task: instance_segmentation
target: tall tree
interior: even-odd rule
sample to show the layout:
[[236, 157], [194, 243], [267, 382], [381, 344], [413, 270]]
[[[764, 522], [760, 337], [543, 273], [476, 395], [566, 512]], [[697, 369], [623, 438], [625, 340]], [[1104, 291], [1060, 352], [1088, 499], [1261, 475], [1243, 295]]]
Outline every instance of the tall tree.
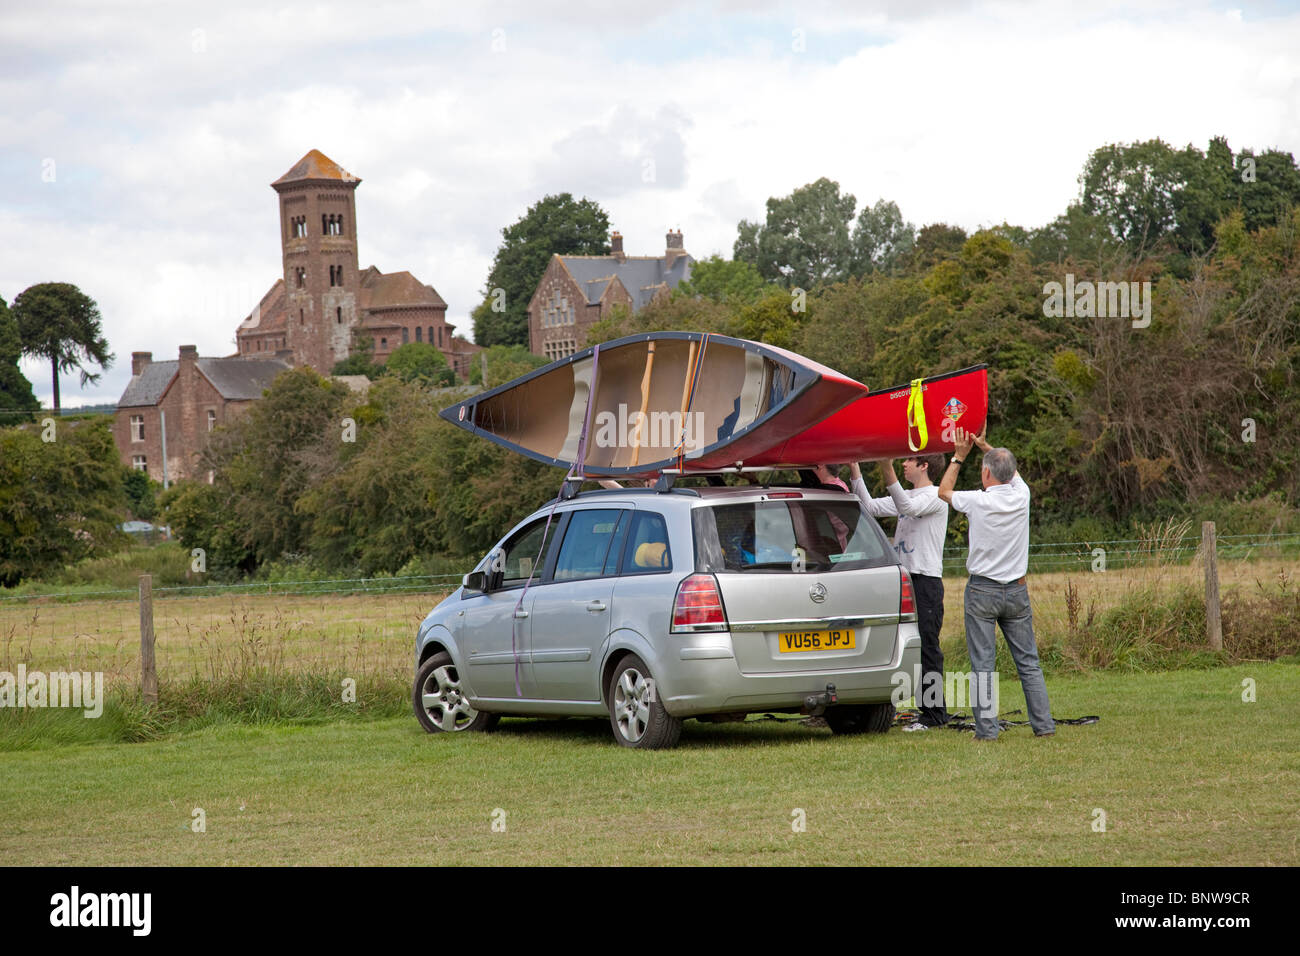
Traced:
[[568, 192], [547, 196], [532, 206], [518, 221], [502, 230], [503, 241], [497, 252], [484, 289], [484, 300], [472, 313], [475, 341], [479, 345], [528, 345], [527, 305], [553, 255], [609, 255], [609, 215], [595, 202], [586, 198], [577, 201]]
[[18, 365], [22, 352], [22, 344], [16, 321], [4, 300], [0, 296], [0, 425], [28, 419], [25, 412], [39, 409], [39, 404], [33, 394], [30, 382], [23, 375]]
[[737, 240], [733, 249], [734, 259], [752, 262], [764, 278], [807, 290], [824, 283], [841, 281], [852, 272], [853, 256], [850, 228], [856, 208], [856, 198], [850, 193], [841, 194], [838, 183], [824, 177], [798, 188], [788, 196], [768, 198], [766, 221], [762, 226], [746, 221], [739, 223]]
[[911, 223], [905, 222], [896, 203], [880, 199], [872, 206], [863, 207], [853, 231], [853, 275], [863, 275], [878, 271], [888, 274], [896, 274], [903, 260], [916, 242], [916, 227]]
[[696, 262], [692, 267], [690, 279], [680, 282], [673, 294], [688, 297], [700, 296], [720, 303], [752, 303], [761, 298], [767, 290], [767, 283], [751, 262], [742, 260], [724, 260], [717, 254]]
[[90, 372], [85, 366], [92, 363], [104, 370], [110, 367], [114, 357], [101, 330], [101, 317], [97, 304], [74, 285], [67, 283], [41, 283], [24, 290], [14, 301], [12, 311], [16, 317], [24, 355], [43, 357], [51, 363], [53, 386], [53, 406], [56, 411], [60, 409], [59, 373], [79, 370], [81, 386], [98, 383], [100, 372]]

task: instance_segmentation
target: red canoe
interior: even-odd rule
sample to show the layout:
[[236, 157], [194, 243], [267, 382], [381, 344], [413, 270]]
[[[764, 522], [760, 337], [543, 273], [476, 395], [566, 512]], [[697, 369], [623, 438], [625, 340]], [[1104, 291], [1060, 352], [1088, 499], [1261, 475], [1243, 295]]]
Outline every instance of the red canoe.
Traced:
[[811, 463], [832, 464], [952, 452], [956, 426], [979, 435], [986, 422], [988, 409], [987, 366], [981, 365], [919, 381], [919, 394], [924, 415], [918, 419], [913, 398], [918, 386], [908, 385], [868, 393], [812, 427], [793, 435], [745, 461], [747, 467], [794, 467]]

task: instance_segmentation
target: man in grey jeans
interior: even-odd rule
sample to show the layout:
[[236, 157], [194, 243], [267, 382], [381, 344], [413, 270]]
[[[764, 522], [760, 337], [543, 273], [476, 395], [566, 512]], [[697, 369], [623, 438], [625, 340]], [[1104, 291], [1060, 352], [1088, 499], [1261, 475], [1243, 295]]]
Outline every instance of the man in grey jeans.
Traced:
[[[992, 448], [982, 437], [957, 428], [954, 454], [943, 476], [937, 495], [969, 518], [969, 546], [967, 568], [970, 576], [965, 592], [966, 639], [974, 677], [975, 739], [996, 740], [999, 730], [995, 695], [988, 693], [995, 679], [996, 626], [1000, 626], [1010, 649], [1021, 680], [1031, 727], [1037, 737], [1052, 736], [1055, 729], [1036, 645], [1026, 578], [1028, 562], [1030, 490], [1018, 474], [1015, 458], [1007, 448]], [[960, 466], [975, 444], [984, 452], [981, 473], [982, 491], [953, 491]]]

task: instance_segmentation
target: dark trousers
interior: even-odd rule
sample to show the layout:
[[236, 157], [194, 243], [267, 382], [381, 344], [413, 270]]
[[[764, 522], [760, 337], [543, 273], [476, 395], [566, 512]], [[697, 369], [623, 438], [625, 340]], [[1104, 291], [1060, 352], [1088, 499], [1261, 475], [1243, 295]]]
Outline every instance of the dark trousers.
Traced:
[[[921, 638], [921, 656], [922, 674], [921, 685], [913, 691], [920, 711], [920, 721], [931, 726], [938, 726], [947, 723], [949, 718], [943, 698], [944, 678], [944, 659], [939, 639], [944, 617], [944, 590], [942, 578], [912, 573], [918, 616], [918, 627]], [[938, 702], [926, 706], [923, 702]]]

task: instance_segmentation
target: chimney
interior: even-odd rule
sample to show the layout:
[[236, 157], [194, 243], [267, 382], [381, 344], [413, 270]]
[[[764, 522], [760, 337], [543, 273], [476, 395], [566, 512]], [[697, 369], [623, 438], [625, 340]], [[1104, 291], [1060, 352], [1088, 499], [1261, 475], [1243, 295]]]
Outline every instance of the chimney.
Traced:
[[132, 353], [132, 376], [138, 376], [142, 370], [152, 362], [152, 352], [137, 351]]
[[667, 234], [666, 241], [666, 255], [670, 257], [684, 253], [684, 241], [680, 228], [675, 232], [670, 229]]
[[613, 231], [610, 236], [611, 246], [611, 254], [621, 262], [626, 258], [623, 247], [623, 236], [617, 231]]
[[179, 358], [181, 363], [192, 362], [196, 361], [198, 357], [196, 345], [181, 345], [179, 351]]

